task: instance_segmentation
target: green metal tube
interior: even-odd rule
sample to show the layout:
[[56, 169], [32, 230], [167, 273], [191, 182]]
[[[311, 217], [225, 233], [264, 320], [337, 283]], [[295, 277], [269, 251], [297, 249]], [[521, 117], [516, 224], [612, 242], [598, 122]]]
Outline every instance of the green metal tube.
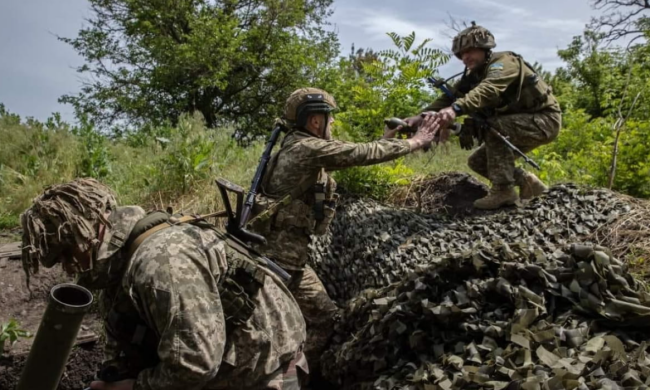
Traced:
[[79, 285], [66, 283], [54, 286], [51, 290], [47, 307], [40, 324], [16, 390], [56, 390], [70, 353], [76, 339], [83, 317], [90, 307], [93, 300], [92, 293]]

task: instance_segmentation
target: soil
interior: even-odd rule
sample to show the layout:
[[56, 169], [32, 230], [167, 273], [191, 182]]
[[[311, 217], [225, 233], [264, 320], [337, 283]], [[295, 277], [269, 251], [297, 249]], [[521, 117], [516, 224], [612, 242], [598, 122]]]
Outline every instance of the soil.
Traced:
[[[0, 324], [6, 323], [12, 318], [17, 320], [21, 328], [35, 335], [47, 305], [47, 298], [52, 287], [58, 284], [72, 281], [59, 267], [48, 269], [41, 267], [38, 274], [32, 276], [30, 282], [32, 293], [27, 288], [21, 261], [2, 259], [0, 263]], [[91, 345], [75, 347], [70, 357], [58, 389], [84, 389], [92, 379], [102, 358], [103, 354], [100, 345]], [[20, 339], [12, 346], [6, 350], [0, 359], [0, 390], [12, 390], [19, 380], [23, 366], [33, 342], [33, 337]], [[79, 336], [87, 335], [92, 332], [100, 334], [101, 325], [96, 314], [91, 312], [85, 316]]]
[[[90, 383], [93, 379], [97, 369], [101, 363], [103, 357], [103, 353], [99, 344], [88, 345], [75, 347], [70, 355], [57, 390], [81, 390], [87, 388]], [[18, 382], [27, 357], [24, 353], [23, 355], [9, 355], [8, 357], [0, 358], [0, 390], [13, 390]]]
[[485, 213], [472, 207], [474, 201], [487, 195], [489, 188], [472, 176], [468, 174], [456, 172], [448, 172], [416, 181], [410, 186], [396, 191], [391, 198], [392, 203], [404, 207], [414, 208], [419, 212], [430, 214], [436, 213], [448, 215], [452, 217], [461, 217]]

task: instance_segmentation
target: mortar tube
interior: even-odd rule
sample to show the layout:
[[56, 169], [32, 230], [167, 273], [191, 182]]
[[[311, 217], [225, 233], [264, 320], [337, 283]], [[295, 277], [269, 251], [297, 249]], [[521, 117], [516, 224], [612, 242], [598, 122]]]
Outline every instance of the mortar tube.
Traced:
[[23, 370], [16, 390], [56, 390], [58, 384], [75, 341], [84, 316], [88, 311], [93, 301], [93, 297], [90, 291], [76, 284], [65, 283], [54, 286], [51, 290], [48, 301], [48, 305], [43, 316]]

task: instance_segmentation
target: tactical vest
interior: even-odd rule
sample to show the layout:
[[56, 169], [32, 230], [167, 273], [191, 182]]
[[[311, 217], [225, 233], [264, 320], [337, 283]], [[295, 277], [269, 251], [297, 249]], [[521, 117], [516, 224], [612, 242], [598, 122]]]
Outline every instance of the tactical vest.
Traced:
[[[488, 112], [484, 112], [485, 115], [490, 116], [501, 114], [527, 113], [540, 111], [546, 109], [554, 110], [559, 112], [559, 106], [552, 93], [552, 89], [536, 72], [533, 67], [518, 54], [513, 52], [493, 52], [488, 59], [488, 62], [498, 60], [506, 56], [511, 55], [515, 57], [519, 63], [519, 73], [517, 81], [512, 83], [508, 87], [502, 94], [497, 108]], [[482, 80], [486, 78], [489, 68], [487, 64], [482, 71], [463, 76], [458, 86], [458, 91], [465, 94], [476, 87]]]
[[[226, 333], [252, 316], [256, 306], [253, 299], [264, 284], [266, 273], [261, 267], [266, 267], [265, 263], [237, 239], [221, 232], [204, 220], [189, 216], [172, 216], [160, 210], [148, 214], [135, 224], [124, 248], [130, 258], [140, 245], [146, 238], [159, 231], [181, 223], [189, 223], [204, 229], [213, 230], [226, 244], [228, 270], [219, 281], [218, 289], [226, 323]], [[141, 318], [131, 303], [112, 306], [106, 319], [106, 330], [119, 345], [123, 358], [115, 362], [110, 362], [98, 372], [98, 378], [111, 382], [133, 377], [142, 369], [154, 366], [158, 361], [156, 350], [158, 339]]]
[[292, 192], [282, 197], [278, 197], [268, 193], [266, 189], [272, 173], [277, 163], [278, 156], [283, 152], [282, 149], [272, 157], [261, 185], [261, 193], [256, 196], [256, 200], [253, 210], [253, 218], [249, 221], [249, 225], [252, 229], [260, 234], [265, 235], [276, 229], [284, 229], [288, 227], [302, 229], [309, 235], [320, 235], [325, 234], [335, 215], [338, 196], [335, 192], [337, 183], [322, 169], [316, 177], [309, 177], [297, 184]]

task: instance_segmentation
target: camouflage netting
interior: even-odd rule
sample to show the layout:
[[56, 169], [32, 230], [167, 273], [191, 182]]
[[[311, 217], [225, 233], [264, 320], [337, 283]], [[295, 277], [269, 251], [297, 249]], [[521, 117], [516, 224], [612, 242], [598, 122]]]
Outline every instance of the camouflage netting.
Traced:
[[579, 245], [548, 255], [524, 245], [504, 245], [481, 251], [436, 259], [428, 268], [419, 270], [394, 286], [364, 293], [352, 300], [336, 333], [335, 342], [322, 358], [323, 369], [327, 377], [348, 389], [526, 389], [645, 389], [650, 379], [650, 360], [646, 354], [650, 316], [650, 297], [645, 286], [631, 277], [622, 263], [614, 258], [603, 247]]
[[648, 208], [610, 191], [560, 184], [523, 207], [485, 213], [445, 212], [439, 206], [448, 195], [433, 192], [436, 200], [428, 202], [419, 195], [408, 195], [404, 204], [438, 212], [426, 215], [406, 209], [398, 209], [365, 200], [347, 200], [342, 204], [330, 232], [313, 243], [311, 263], [333, 297], [346, 308], [343, 318], [337, 327], [332, 345], [321, 360], [325, 376], [345, 389], [407, 389], [442, 390], [471, 388], [508, 389], [640, 389], [650, 382], [650, 359], [646, 357], [646, 342], [650, 340], [650, 298], [643, 283], [632, 278], [626, 265], [597, 243], [611, 241], [613, 229], [634, 236], [640, 246], [647, 245]]
[[605, 190], [590, 190], [568, 185], [561, 185], [551, 188], [545, 196], [533, 200], [523, 207], [465, 217], [461, 219], [441, 214], [422, 214], [404, 209], [398, 209], [367, 200], [352, 200], [344, 202], [340, 208], [328, 234], [319, 238], [313, 243], [311, 264], [323, 281], [331, 297], [341, 302], [350, 299], [366, 288], [384, 287], [399, 280], [421, 264], [426, 264], [436, 257], [450, 255], [460, 257], [466, 253], [502, 243], [518, 243], [545, 253], [552, 253], [569, 243], [582, 240], [604, 225], [617, 220], [620, 216], [630, 212], [630, 205], [612, 192]]

